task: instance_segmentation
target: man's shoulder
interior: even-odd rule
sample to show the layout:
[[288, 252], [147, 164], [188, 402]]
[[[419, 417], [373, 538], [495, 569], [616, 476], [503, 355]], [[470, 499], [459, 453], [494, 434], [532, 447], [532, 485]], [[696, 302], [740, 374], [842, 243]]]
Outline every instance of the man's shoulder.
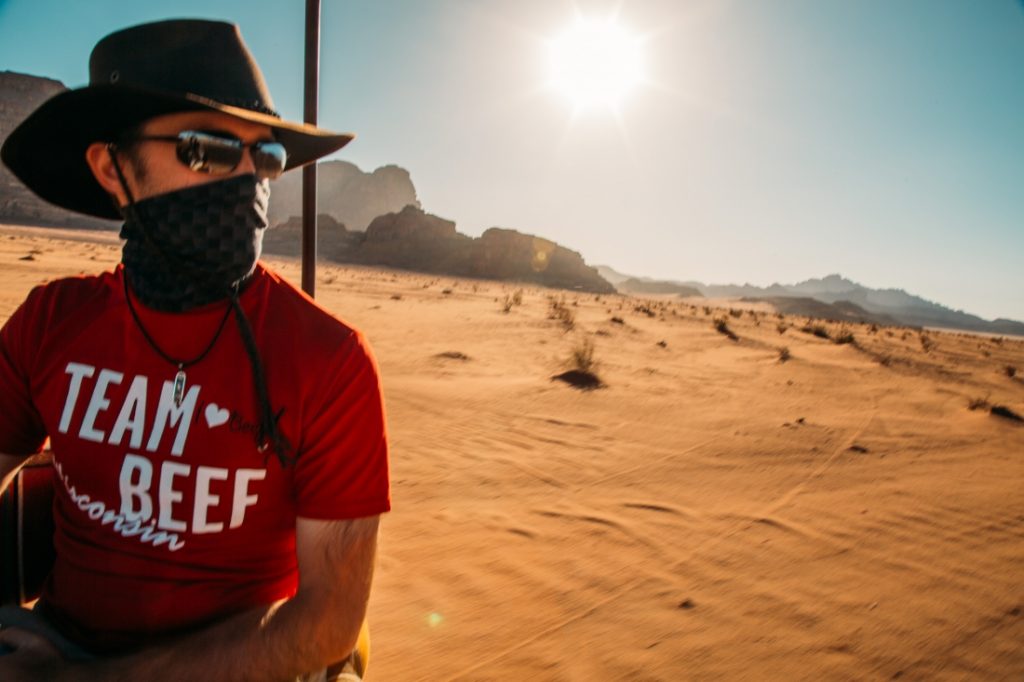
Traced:
[[34, 287], [25, 301], [27, 306], [44, 310], [52, 314], [59, 314], [66, 311], [79, 311], [92, 305], [103, 305], [110, 299], [111, 295], [119, 291], [120, 281], [117, 272], [108, 271], [96, 274], [65, 277], [44, 282]]
[[348, 340], [355, 340], [361, 337], [359, 330], [327, 309], [289, 282], [274, 270], [260, 263], [258, 275], [267, 304], [268, 321], [277, 329], [294, 339], [306, 342], [317, 340], [333, 344]]

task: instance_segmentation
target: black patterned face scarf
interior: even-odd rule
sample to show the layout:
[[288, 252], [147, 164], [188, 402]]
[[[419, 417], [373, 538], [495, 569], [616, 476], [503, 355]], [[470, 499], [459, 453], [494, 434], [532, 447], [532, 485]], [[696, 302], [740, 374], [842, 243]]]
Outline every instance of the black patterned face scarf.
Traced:
[[251, 275], [261, 252], [270, 192], [268, 180], [257, 180], [255, 175], [249, 174], [189, 187], [134, 202], [123, 209], [127, 217], [119, 235], [125, 240], [122, 257], [128, 281], [139, 299], [149, 307], [166, 312], [181, 312], [226, 298]]
[[[239, 301], [239, 290], [254, 270], [262, 249], [262, 238], [268, 223], [269, 183], [251, 174], [235, 176], [158, 195], [136, 202], [132, 196], [112, 148], [111, 157], [129, 204], [122, 209], [126, 219], [119, 236], [126, 240], [122, 255], [127, 282], [138, 299], [151, 308], [168, 312], [183, 312], [206, 304], [229, 299], [249, 361], [256, 390], [259, 427], [255, 436], [257, 449], [264, 454], [271, 448], [283, 466], [295, 462], [291, 444], [277, 426], [282, 410], [275, 414], [271, 406], [262, 362], [253, 332]], [[184, 382], [183, 363], [167, 357], [159, 348], [136, 316], [136, 321], [147, 340], [159, 354], [178, 366]]]

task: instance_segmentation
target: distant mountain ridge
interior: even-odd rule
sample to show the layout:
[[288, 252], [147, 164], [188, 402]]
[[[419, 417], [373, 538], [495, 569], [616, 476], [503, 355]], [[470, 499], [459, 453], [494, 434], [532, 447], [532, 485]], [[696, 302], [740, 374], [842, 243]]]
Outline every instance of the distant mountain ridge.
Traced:
[[[830, 310], [833, 319], [848, 319], [859, 317], [882, 324], [896, 324], [921, 327], [940, 327], [998, 334], [1024, 335], [1024, 323], [1003, 318], [992, 321], [915, 296], [901, 289], [872, 289], [836, 274], [808, 280], [792, 285], [773, 284], [767, 287], [751, 285], [709, 285], [694, 281], [660, 281], [649, 278], [632, 278], [607, 266], [597, 266], [598, 272], [618, 288], [632, 279], [642, 282], [648, 287], [691, 287], [707, 297], [736, 298], [765, 301], [798, 314], [813, 316], [826, 316], [827, 310], [817, 306], [798, 304], [799, 299], [808, 299], [833, 306]], [[863, 315], [848, 307], [837, 306], [844, 303], [853, 305], [867, 314]]]

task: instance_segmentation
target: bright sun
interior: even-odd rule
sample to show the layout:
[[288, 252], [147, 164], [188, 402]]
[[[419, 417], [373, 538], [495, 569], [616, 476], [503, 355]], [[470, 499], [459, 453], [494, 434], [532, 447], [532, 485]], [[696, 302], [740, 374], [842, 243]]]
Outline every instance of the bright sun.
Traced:
[[601, 108], [615, 111], [645, 78], [642, 40], [619, 25], [612, 19], [579, 19], [561, 34], [548, 42], [548, 53], [550, 74], [549, 87], [568, 98], [577, 111]]

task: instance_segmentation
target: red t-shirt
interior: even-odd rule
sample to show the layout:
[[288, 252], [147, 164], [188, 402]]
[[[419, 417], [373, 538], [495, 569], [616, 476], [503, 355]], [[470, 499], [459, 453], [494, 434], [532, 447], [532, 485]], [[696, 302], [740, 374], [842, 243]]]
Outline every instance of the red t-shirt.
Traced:
[[[49, 436], [54, 456], [57, 561], [44, 589], [43, 602], [59, 627], [83, 644], [102, 651], [127, 648], [157, 636], [187, 630], [232, 613], [294, 595], [298, 582], [295, 548], [295, 518], [341, 519], [375, 515], [390, 509], [386, 435], [377, 367], [363, 336], [322, 309], [261, 264], [240, 298], [262, 357], [271, 404], [298, 457], [294, 465], [283, 468], [274, 454], [258, 452], [253, 434], [259, 423], [258, 399], [247, 354], [233, 313], [206, 358], [186, 369], [187, 381], [180, 407], [172, 398], [176, 368], [148, 344], [126, 306], [122, 268], [97, 276], [64, 279], [36, 288], [0, 331], [0, 452], [16, 455], [36, 453]], [[167, 356], [187, 360], [199, 355], [215, 335], [228, 304], [218, 303], [179, 315], [149, 310], [132, 298], [145, 330]]]

